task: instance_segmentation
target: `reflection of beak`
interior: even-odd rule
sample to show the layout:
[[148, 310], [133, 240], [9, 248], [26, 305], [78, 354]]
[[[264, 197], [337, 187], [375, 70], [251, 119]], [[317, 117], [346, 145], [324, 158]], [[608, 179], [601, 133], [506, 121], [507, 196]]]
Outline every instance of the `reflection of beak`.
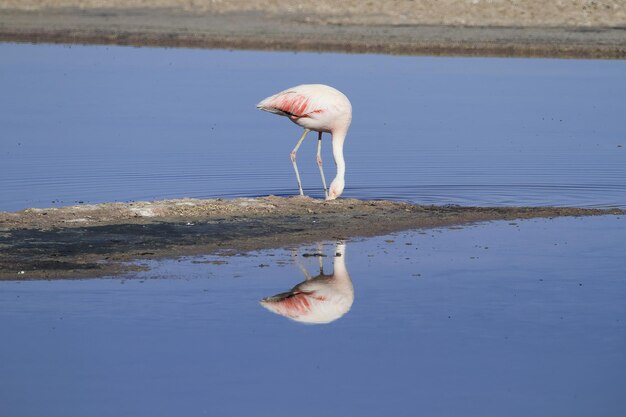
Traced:
[[284, 292], [286, 293], [282, 293], [272, 296], [263, 298], [260, 302], [262, 303], [275, 302], [281, 301], [294, 295], [292, 292]]

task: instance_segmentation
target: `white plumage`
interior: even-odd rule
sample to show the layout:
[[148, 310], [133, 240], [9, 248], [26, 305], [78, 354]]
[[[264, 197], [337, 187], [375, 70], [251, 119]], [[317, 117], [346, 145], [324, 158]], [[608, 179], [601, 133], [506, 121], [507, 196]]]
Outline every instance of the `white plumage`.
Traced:
[[[300, 194], [304, 195], [296, 162], [296, 152], [309, 131], [318, 131], [318, 138], [317, 164], [320, 170], [326, 198], [330, 200], [337, 198], [344, 191], [345, 181], [345, 161], [343, 155], [343, 146], [352, 118], [352, 105], [346, 96], [338, 90], [330, 86], [319, 84], [306, 84], [290, 88], [267, 98], [261, 101], [256, 108], [286, 117], [296, 124], [304, 128], [304, 132], [291, 153], [291, 157], [298, 184]], [[327, 190], [322, 164], [321, 153], [321, 145], [322, 133], [330, 133], [332, 137], [333, 156], [337, 167], [337, 175]]]

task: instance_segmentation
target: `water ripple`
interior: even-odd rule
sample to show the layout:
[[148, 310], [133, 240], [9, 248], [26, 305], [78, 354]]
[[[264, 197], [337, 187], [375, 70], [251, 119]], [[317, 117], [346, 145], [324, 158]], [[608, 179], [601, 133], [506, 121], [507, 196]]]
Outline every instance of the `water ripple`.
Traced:
[[[430, 204], [626, 207], [626, 125], [621, 122], [626, 111], [626, 63], [618, 61], [597, 61], [590, 67], [585, 61], [461, 59], [340, 55], [222, 53], [215, 51], [136, 50], [111, 47], [102, 57], [97, 47], [76, 47], [66, 51], [62, 46], [1, 44], [0, 53], [7, 65], [0, 69], [0, 125], [4, 126], [0, 149], [0, 210], [17, 210], [32, 206], [187, 197], [232, 197], [296, 194], [296, 184], [289, 156], [300, 131], [285, 120], [254, 110], [254, 102], [286, 84], [284, 69], [299, 63], [299, 79], [318, 79], [319, 63], [329, 64], [328, 82], [341, 87], [353, 99], [354, 121], [346, 143], [347, 174], [345, 196], [370, 199], [391, 199]], [[323, 197], [315, 156], [315, 139], [305, 140], [297, 158], [306, 194]], [[184, 58], [193, 62], [183, 75], [169, 67], [151, 63]], [[329, 182], [335, 173], [327, 138], [322, 152]], [[144, 64], [127, 65], [123, 56], [142, 53], [151, 56]], [[474, 72], [464, 75], [462, 68], [470, 64]], [[377, 70], [364, 74], [364, 63]], [[232, 81], [233, 67], [237, 72], [237, 84]], [[408, 64], [414, 64], [415, 71], [405, 71]], [[500, 76], [492, 75], [496, 62]], [[59, 51], [68, 59], [56, 60]], [[507, 88], [492, 89], [495, 82]], [[452, 70], [441, 73], [442, 64]], [[554, 71], [560, 72], [556, 85]]]

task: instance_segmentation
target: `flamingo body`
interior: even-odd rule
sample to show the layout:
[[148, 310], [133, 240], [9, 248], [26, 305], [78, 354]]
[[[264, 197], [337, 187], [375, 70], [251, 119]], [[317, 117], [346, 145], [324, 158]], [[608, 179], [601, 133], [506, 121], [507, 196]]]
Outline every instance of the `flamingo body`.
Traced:
[[275, 313], [303, 323], [322, 324], [334, 321], [346, 314], [351, 308], [354, 298], [354, 291], [348, 275], [320, 275], [298, 285], [288, 292], [265, 298], [260, 302], [264, 307]]
[[320, 84], [307, 84], [297, 86], [278, 93], [265, 99], [258, 104], [257, 108], [266, 111], [288, 117], [291, 121], [304, 128], [315, 131], [330, 133], [338, 129], [348, 130], [352, 116], [352, 110], [351, 103], [345, 95], [335, 88]]
[[[345, 161], [343, 155], [343, 144], [352, 119], [352, 105], [346, 96], [338, 90], [330, 86], [319, 84], [306, 84], [290, 88], [267, 98], [257, 104], [257, 108], [286, 117], [296, 124], [304, 128], [305, 132], [291, 154], [301, 194], [303, 194], [295, 158], [297, 150], [309, 131], [319, 132], [317, 161], [320, 169], [327, 199], [337, 198], [343, 191], [345, 183]], [[332, 134], [333, 155], [337, 168], [337, 174], [328, 191], [326, 189], [320, 153], [322, 132]]]
[[335, 252], [340, 255], [334, 257], [334, 270], [332, 274], [324, 274], [321, 266], [319, 275], [315, 277], [307, 276], [307, 280], [295, 286], [289, 291], [265, 298], [260, 302], [262, 306], [271, 311], [295, 321], [312, 324], [320, 324], [329, 323], [338, 319], [343, 316], [350, 310], [354, 300], [354, 288], [349, 274], [346, 267], [345, 256], [345, 242], [337, 244]]

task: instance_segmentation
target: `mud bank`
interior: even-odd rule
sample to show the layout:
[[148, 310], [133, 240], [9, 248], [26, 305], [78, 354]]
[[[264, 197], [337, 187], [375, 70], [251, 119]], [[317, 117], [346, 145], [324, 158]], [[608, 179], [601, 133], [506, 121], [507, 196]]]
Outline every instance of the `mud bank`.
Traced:
[[[403, 55], [527, 56], [527, 57], [626, 58], [626, 34], [620, 17], [609, 11], [596, 19], [585, 11], [567, 8], [552, 12], [554, 18], [543, 19], [545, 3], [531, 2], [524, 7], [535, 7], [537, 11], [530, 20], [522, 9], [504, 8], [501, 13], [490, 17], [484, 10], [458, 10], [457, 4], [432, 3], [424, 9], [433, 15], [427, 20], [418, 9], [405, 10], [399, 4], [391, 15], [355, 5], [342, 13], [317, 14], [307, 8], [296, 11], [278, 6], [268, 11], [238, 3], [223, 9], [214, 4], [209, 10], [184, 9], [179, 4], [165, 4], [160, 8], [132, 3], [136, 8], [123, 7], [114, 2], [75, 5], [70, 1], [64, 8], [45, 3], [19, 7], [12, 3], [2, 5], [0, 0], [0, 41], [128, 45], [197, 48], [403, 54]], [[342, 4], [330, 2], [328, 10], [334, 10]], [[571, 12], [568, 18], [559, 17], [565, 11]]]
[[625, 210], [537, 207], [495, 207], [423, 206], [391, 201], [367, 201], [344, 199], [329, 202], [303, 197], [271, 197], [226, 200], [222, 199], [207, 200], [187, 199], [146, 202], [82, 205], [45, 209], [29, 209], [12, 213], [0, 212], [0, 279], [64, 278], [105, 276], [129, 271], [137, 267], [123, 263], [129, 261], [206, 254], [230, 255], [252, 250], [281, 247], [318, 241], [380, 235], [402, 230], [462, 225], [478, 221], [505, 220], [545, 217], [626, 214]]

